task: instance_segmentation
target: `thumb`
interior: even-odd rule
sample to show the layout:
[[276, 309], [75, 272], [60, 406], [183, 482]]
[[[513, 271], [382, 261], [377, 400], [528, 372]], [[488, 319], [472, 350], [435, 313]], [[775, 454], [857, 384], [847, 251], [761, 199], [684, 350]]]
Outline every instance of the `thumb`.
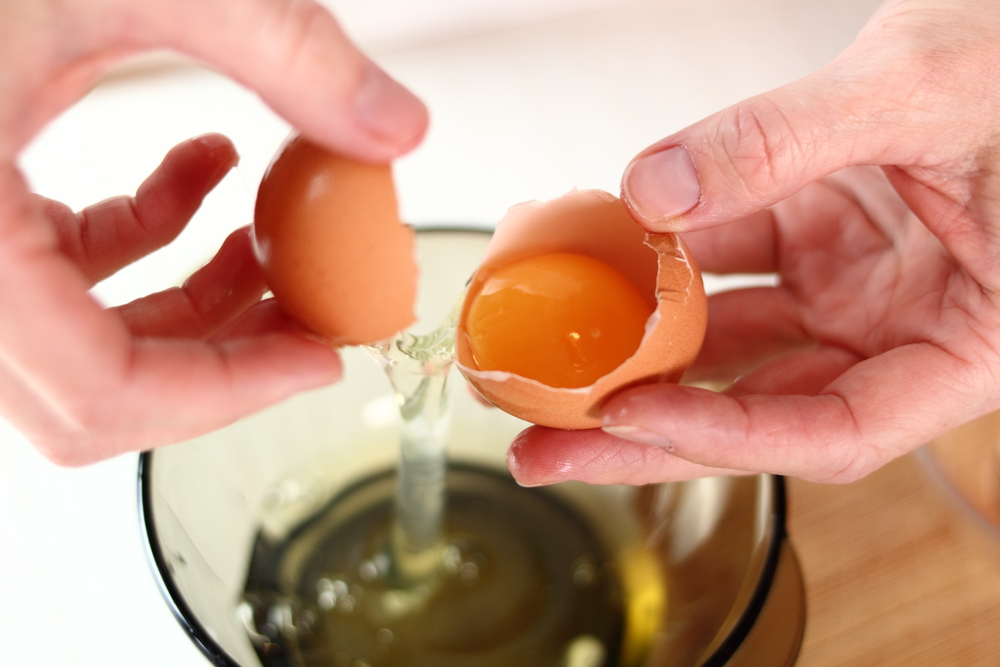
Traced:
[[651, 232], [688, 231], [736, 220], [792, 195], [810, 182], [844, 167], [859, 164], [889, 164], [906, 157], [892, 153], [907, 142], [913, 148], [901, 104], [887, 97], [878, 71], [860, 77], [850, 65], [854, 58], [845, 58], [799, 81], [744, 101], [711, 116], [651, 146], [639, 154], [624, 171], [621, 197], [636, 220]]
[[123, 46], [131, 50], [170, 47], [208, 63], [256, 91], [272, 108], [316, 141], [335, 151], [366, 161], [385, 162], [413, 148], [421, 139], [427, 127], [427, 109], [415, 96], [376, 65], [353, 44], [327, 9], [313, 0], [246, 0], [236, 3], [225, 0], [176, 0], [166, 3], [147, 0], [111, 0], [112, 12], [120, 12], [117, 23], [126, 23], [129, 30], [107, 30], [106, 47]]

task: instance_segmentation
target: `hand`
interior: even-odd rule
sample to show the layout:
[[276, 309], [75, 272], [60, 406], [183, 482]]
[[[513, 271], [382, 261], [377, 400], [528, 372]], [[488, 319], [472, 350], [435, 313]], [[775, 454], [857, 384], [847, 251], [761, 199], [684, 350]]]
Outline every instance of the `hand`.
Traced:
[[622, 194], [637, 221], [650, 231], [682, 231], [704, 271], [778, 273], [779, 286], [722, 293], [710, 298], [708, 337], [688, 380], [736, 381], [723, 393], [674, 385], [645, 386], [621, 392], [603, 407], [604, 430], [574, 433], [530, 428], [512, 446], [508, 459], [517, 480], [530, 485], [573, 479], [599, 483], [645, 483], [724, 473], [772, 472], [826, 482], [851, 482], [949, 429], [1000, 406], [1000, 69], [1000, 7], [993, 3], [934, 0], [902, 0], [884, 4], [848, 50], [827, 67], [799, 81], [731, 107], [644, 150], [625, 171]]
[[227, 139], [213, 134], [178, 145], [132, 198], [111, 199], [75, 215], [62, 205], [31, 196], [15, 163], [20, 150], [45, 123], [84, 94], [104, 69], [121, 55], [152, 48], [172, 48], [205, 61], [252, 88], [297, 127], [332, 150], [370, 161], [386, 161], [412, 148], [423, 135], [427, 120], [424, 106], [352, 46], [327, 11], [307, 0], [105, 0], [5, 0], [0, 6], [0, 314], [0, 412], [27, 435], [44, 454], [58, 463], [76, 465], [201, 434], [298, 391], [335, 381], [341, 371], [337, 354], [292, 325], [271, 302], [258, 303], [265, 286], [251, 253], [247, 230], [235, 231], [212, 261], [181, 288], [150, 296], [117, 309], [103, 310], [87, 293], [94, 282], [173, 239], [209, 191], [236, 162], [236, 152]]

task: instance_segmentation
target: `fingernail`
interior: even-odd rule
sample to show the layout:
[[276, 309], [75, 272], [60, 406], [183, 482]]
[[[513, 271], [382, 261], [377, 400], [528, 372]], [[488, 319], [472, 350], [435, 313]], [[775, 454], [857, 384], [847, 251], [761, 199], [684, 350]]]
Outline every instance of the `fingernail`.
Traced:
[[211, 151], [217, 151], [221, 149], [227, 150], [235, 154], [235, 150], [230, 139], [221, 133], [213, 132], [208, 132], [192, 138], [191, 142]]
[[[629, 166], [623, 179], [623, 195], [633, 210], [649, 222], [662, 223], [688, 212], [699, 203], [701, 195], [701, 189], [694, 163], [685, 147], [677, 146], [639, 158]], [[662, 231], [678, 231], [668, 225], [663, 227]]]
[[[211, 163], [217, 163], [214, 171], [210, 180], [214, 182], [218, 181], [240, 162], [240, 157], [231, 141], [223, 135], [216, 133], [208, 133], [194, 138], [191, 140]], [[225, 161], [217, 160], [220, 155], [227, 157]]]
[[404, 87], [393, 79], [374, 63], [369, 63], [354, 101], [356, 114], [360, 124], [379, 139], [400, 145], [408, 145], [416, 142], [426, 127], [427, 112], [422, 102]]
[[670, 452], [674, 451], [674, 445], [666, 436], [639, 427], [628, 425], [607, 425], [602, 427], [603, 431], [614, 436], [635, 442], [659, 447]]
[[508, 449], [506, 457], [506, 461], [508, 469], [515, 480], [520, 486], [527, 487], [544, 486], [546, 483], [542, 481], [533, 481], [529, 479], [522, 479], [524, 476], [524, 471], [521, 460], [521, 452], [524, 436], [524, 431], [515, 437]]

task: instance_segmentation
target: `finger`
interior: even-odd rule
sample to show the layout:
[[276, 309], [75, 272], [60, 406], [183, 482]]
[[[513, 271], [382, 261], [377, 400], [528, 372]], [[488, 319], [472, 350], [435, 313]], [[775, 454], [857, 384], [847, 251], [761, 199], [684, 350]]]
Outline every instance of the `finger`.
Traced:
[[115, 309], [122, 318], [134, 336], [181, 337], [204, 340], [230, 323], [261, 298], [267, 289], [263, 274], [254, 256], [250, 228], [242, 228], [230, 234], [214, 258], [195, 273], [181, 286], [141, 298]]
[[792, 294], [783, 287], [760, 287], [722, 292], [708, 297], [708, 323], [702, 347], [696, 360], [685, 376], [687, 381], [731, 381], [773, 358], [804, 347], [813, 346], [815, 342], [805, 329], [799, 315], [799, 306]]
[[773, 212], [769, 208], [753, 213], [741, 220], [725, 225], [684, 233], [683, 238], [702, 271], [717, 274], [748, 273], [773, 273], [779, 269], [778, 256], [778, 234]]
[[924, 343], [898, 347], [884, 354], [853, 365], [817, 395], [720, 394], [692, 387], [659, 384], [626, 391], [610, 400], [603, 410], [603, 423], [608, 431], [638, 441], [657, 444], [688, 460], [703, 465], [784, 474], [822, 482], [850, 482], [864, 476], [886, 462], [951, 428], [989, 410], [985, 381], [976, 380], [976, 369], [939, 348]]
[[0, 362], [0, 415], [21, 432], [34, 443], [33, 435], [47, 430], [44, 425], [57, 423], [62, 419], [51, 407], [48, 401], [31, 386], [24, 382], [22, 375], [9, 367], [5, 362]]
[[[521, 434], [525, 441], [515, 455], [513, 448], [508, 456], [509, 467], [516, 470], [519, 483], [561, 481], [560, 477], [594, 483], [607, 479], [627, 483], [671, 481], [716, 474], [739, 474], [738, 470], [683, 463], [671, 453], [672, 443], [665, 440], [637, 443], [638, 450], [629, 450], [623, 443], [628, 441], [608, 433], [602, 441], [594, 430], [580, 438], [540, 429], [538, 433]], [[758, 393], [796, 393], [813, 396], [860, 359], [842, 348], [824, 348], [791, 354], [770, 363], [741, 379], [725, 393], [736, 396]], [[633, 433], [628, 425], [609, 428], [614, 432], [626, 437]], [[644, 435], [641, 431], [636, 434], [641, 439]]]
[[183, 142], [169, 151], [159, 166], [139, 187], [134, 197], [116, 197], [87, 208], [76, 215], [61, 203], [43, 200], [47, 216], [54, 223], [60, 248], [80, 269], [92, 284], [104, 279], [123, 267], [172, 241], [181, 231], [201, 204], [203, 199], [238, 161], [236, 150], [227, 138], [218, 134], [209, 134]]
[[427, 127], [427, 113], [423, 103], [356, 49], [327, 10], [311, 0], [251, 0], [235, 3], [224, 0], [179, 0], [167, 3], [115, 2], [115, 11], [124, 12], [129, 30], [111, 37], [137, 49], [172, 47], [212, 64], [259, 93], [279, 113], [307, 135], [332, 150], [364, 160], [385, 162], [414, 147], [421, 139]]
[[793, 352], [768, 362], [736, 381], [725, 393], [730, 396], [743, 396], [755, 394], [795, 394], [809, 396], [818, 395], [832, 382], [853, 366], [863, 360], [859, 355], [843, 348], [827, 346], [820, 346], [812, 349]]
[[994, 291], [1000, 288], [1000, 266], [994, 249], [1000, 246], [1000, 226], [994, 223], [1000, 216], [1000, 200], [988, 193], [996, 192], [1000, 186], [1000, 178], [994, 156], [999, 154], [997, 148], [978, 151], [989, 156], [977, 164], [971, 184], [964, 188], [962, 193], [956, 196], [915, 177], [903, 169], [889, 166], [884, 168], [884, 172], [901, 198], [923, 224], [980, 285]]
[[119, 452], [169, 443], [215, 429], [243, 415], [298, 392], [334, 381], [340, 374], [340, 363], [334, 350], [297, 333], [279, 332], [212, 345], [190, 340], [134, 339], [120, 318], [110, 316], [87, 293], [89, 283], [59, 249], [55, 235], [29, 197], [24, 181], [12, 167], [0, 170], [0, 282], [6, 288], [0, 291], [0, 361], [10, 374], [11, 382], [42, 403], [36, 412], [9, 414], [11, 421], [52, 458], [60, 463], [85, 463]]
[[635, 485], [684, 480], [723, 474], [745, 474], [741, 471], [703, 466], [674, 456], [664, 449], [623, 439], [597, 430], [567, 431], [534, 426], [519, 434], [509, 449], [507, 457], [508, 467], [517, 482], [524, 486], [539, 486], [574, 480], [594, 484], [626, 484]]
[[[900, 222], [908, 213], [906, 207], [892, 191], [886, 178], [878, 168], [855, 167], [842, 170], [817, 182], [809, 184], [789, 198], [734, 222], [683, 233], [683, 238], [704, 271], [718, 274], [792, 272], [801, 262], [816, 262], [818, 256], [830, 256], [839, 264], [841, 255], [852, 258], [858, 255], [879, 252], [890, 248], [902, 232]], [[805, 251], [816, 251], [804, 259]]]
[[880, 49], [876, 38], [860, 41], [830, 65], [798, 81], [734, 105], [643, 150], [624, 171], [621, 196], [637, 221], [651, 231], [690, 231], [734, 221], [791, 196], [807, 184], [852, 164], [915, 164], [928, 158], [935, 146], [948, 146], [948, 151], [961, 152], [968, 138], [954, 136], [959, 110], [944, 102], [913, 99], [922, 89], [920, 67], [932, 65], [908, 55], [905, 49]]
[[183, 440], [226, 426], [241, 417], [307, 389], [323, 386], [341, 378], [341, 364], [334, 350], [298, 334], [278, 332], [262, 336], [242, 338], [210, 346], [187, 340], [151, 339], [140, 341], [130, 350], [131, 362], [124, 377], [110, 378], [106, 374], [93, 380], [103, 393], [53, 403], [48, 392], [41, 393], [42, 408], [12, 415], [12, 421], [52, 462], [72, 466], [84, 465], [129, 451], [143, 450]]
[[210, 342], [218, 343], [245, 338], [251, 338], [270, 333], [280, 332], [293, 333], [308, 337], [312, 336], [311, 332], [306, 331], [299, 325], [282, 309], [275, 299], [271, 298], [255, 304], [239, 315], [233, 322], [219, 330], [210, 338]]

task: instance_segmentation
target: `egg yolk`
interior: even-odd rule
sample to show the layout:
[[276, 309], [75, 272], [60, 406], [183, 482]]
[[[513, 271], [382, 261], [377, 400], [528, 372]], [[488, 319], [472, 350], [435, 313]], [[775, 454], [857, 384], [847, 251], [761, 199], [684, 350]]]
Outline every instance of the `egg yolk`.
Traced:
[[653, 304], [642, 296], [634, 285], [605, 263], [582, 255], [559, 253], [527, 258], [502, 267], [487, 277], [468, 307], [465, 324], [474, 359], [480, 370], [506, 371], [538, 381], [550, 387], [573, 388], [589, 386], [619, 366], [636, 351], [644, 334], [646, 321], [653, 311]]

